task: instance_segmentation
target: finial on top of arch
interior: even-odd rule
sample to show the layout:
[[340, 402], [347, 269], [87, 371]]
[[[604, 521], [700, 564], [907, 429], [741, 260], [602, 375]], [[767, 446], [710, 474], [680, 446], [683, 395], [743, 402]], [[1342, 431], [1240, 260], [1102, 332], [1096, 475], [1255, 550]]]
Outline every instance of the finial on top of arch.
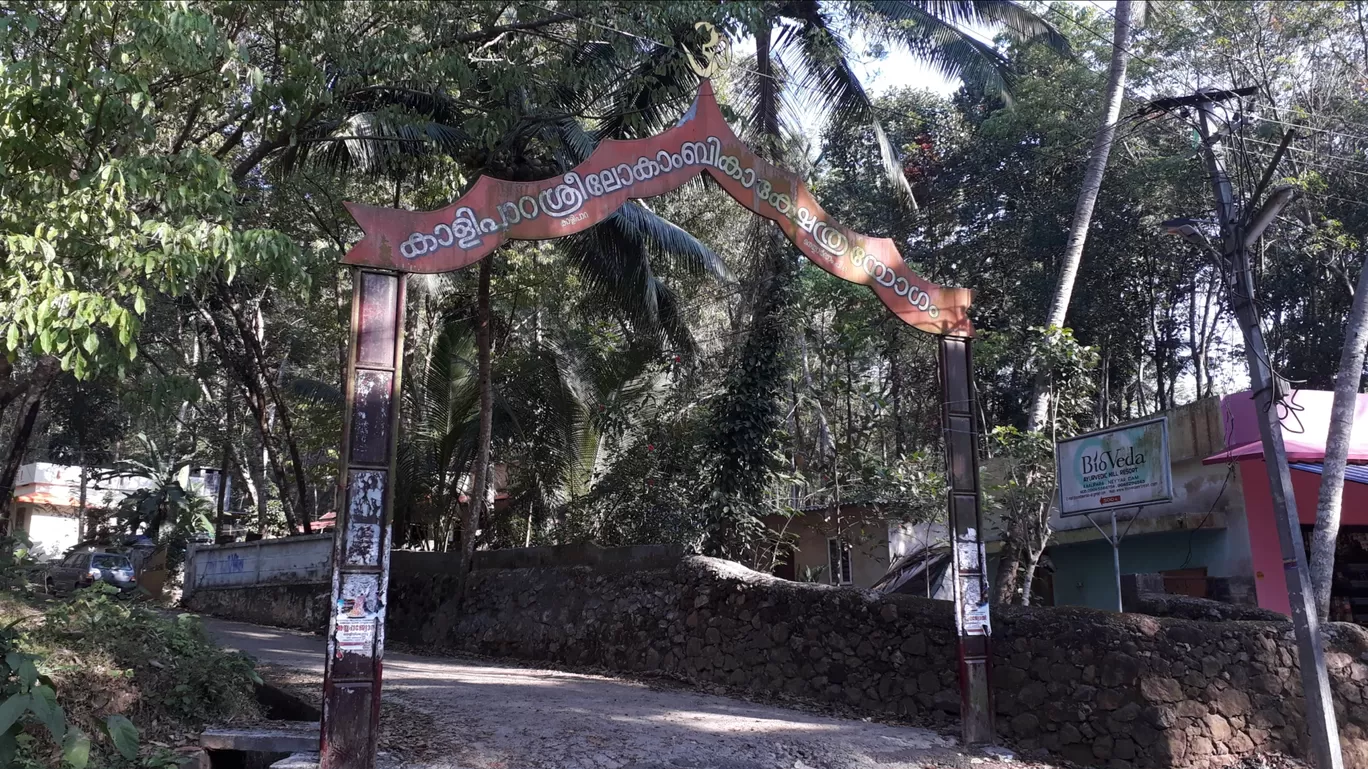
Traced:
[[695, 29], [704, 31], [708, 35], [708, 39], [699, 47], [703, 58], [701, 62], [692, 52], [684, 47], [683, 52], [687, 58], [690, 67], [699, 77], [707, 79], [715, 76], [721, 69], [723, 55], [727, 48], [727, 43], [720, 35], [714, 25], [706, 21], [700, 21], [695, 24]]

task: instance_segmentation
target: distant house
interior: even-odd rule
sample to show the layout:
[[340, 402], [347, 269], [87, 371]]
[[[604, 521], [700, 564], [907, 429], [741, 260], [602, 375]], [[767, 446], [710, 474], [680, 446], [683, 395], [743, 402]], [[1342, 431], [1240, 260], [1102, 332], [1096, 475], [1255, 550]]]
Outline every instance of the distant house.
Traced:
[[786, 579], [871, 588], [883, 578], [893, 564], [906, 555], [946, 541], [944, 527], [937, 524], [908, 524], [884, 513], [878, 505], [862, 503], [844, 503], [804, 509], [791, 518], [772, 516], [765, 521], [771, 531], [788, 542], [790, 547], [781, 548], [773, 574]]
[[[37, 462], [21, 466], [18, 473], [8, 519], [0, 520], [0, 533], [25, 531], [33, 546], [32, 554], [40, 561], [60, 556], [84, 538], [86, 522], [80, 514], [80, 495], [82, 467]], [[152, 485], [148, 479], [131, 477], [101, 478], [103, 470], [98, 468], [86, 468], [86, 509], [107, 509], [114, 506], [131, 492]], [[216, 495], [218, 470], [212, 468], [190, 468], [187, 487], [211, 499]]]

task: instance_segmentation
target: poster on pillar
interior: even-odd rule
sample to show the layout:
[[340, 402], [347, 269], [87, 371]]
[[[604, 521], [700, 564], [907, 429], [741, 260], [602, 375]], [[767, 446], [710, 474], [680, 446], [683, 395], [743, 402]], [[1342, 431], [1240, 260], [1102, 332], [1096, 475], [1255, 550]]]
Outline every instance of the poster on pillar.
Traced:
[[1172, 478], [1169, 457], [1168, 425], [1166, 416], [1092, 432], [1058, 442], [1056, 452], [1060, 513], [1064, 517], [1083, 515], [1094, 512], [1144, 506], [1170, 501], [1172, 497]]

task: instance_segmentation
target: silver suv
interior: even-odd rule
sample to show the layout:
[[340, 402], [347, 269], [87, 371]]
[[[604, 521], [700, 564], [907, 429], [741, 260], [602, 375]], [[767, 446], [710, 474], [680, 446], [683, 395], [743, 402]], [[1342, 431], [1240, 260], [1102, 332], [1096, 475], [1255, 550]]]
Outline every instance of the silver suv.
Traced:
[[78, 551], [70, 553], [60, 562], [49, 568], [45, 581], [47, 590], [52, 593], [63, 594], [92, 585], [98, 580], [117, 587], [122, 592], [130, 592], [137, 589], [137, 583], [132, 562], [123, 554], [103, 552]]

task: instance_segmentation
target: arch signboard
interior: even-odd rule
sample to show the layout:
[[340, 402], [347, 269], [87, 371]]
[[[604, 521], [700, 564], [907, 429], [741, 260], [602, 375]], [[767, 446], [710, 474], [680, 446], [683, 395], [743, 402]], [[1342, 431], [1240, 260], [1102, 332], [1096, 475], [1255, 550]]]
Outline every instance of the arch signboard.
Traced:
[[813, 264], [842, 279], [869, 287], [902, 322], [940, 338], [941, 380], [951, 527], [955, 531], [956, 615], [960, 631], [964, 734], [967, 743], [988, 742], [993, 734], [989, 692], [987, 588], [980, 531], [976, 424], [972, 399], [970, 290], [940, 286], [909, 269], [892, 240], [860, 234], [831, 219], [798, 176], [763, 160], [736, 136], [721, 114], [710, 81], [704, 80], [694, 103], [675, 127], [648, 139], [603, 141], [581, 164], [550, 179], [518, 182], [483, 176], [451, 206], [423, 212], [346, 203], [365, 235], [341, 260], [355, 268], [341, 467], [344, 501], [337, 520], [322, 733], [322, 764], [325, 769], [368, 769], [373, 765], [379, 712], [393, 484], [403, 346], [404, 275], [459, 270], [486, 258], [507, 240], [546, 240], [581, 232], [615, 214], [627, 201], [665, 194], [705, 172], [748, 210], [774, 221]]

